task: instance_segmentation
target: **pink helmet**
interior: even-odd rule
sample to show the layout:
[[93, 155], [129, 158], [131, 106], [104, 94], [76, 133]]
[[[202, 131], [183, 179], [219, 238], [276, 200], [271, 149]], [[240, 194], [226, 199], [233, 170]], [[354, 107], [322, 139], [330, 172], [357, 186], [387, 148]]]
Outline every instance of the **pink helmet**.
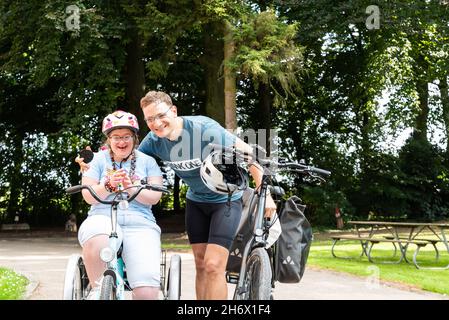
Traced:
[[112, 130], [117, 129], [125, 128], [130, 129], [137, 134], [139, 130], [138, 120], [133, 114], [125, 112], [120, 109], [105, 117], [102, 124], [102, 132], [107, 136]]

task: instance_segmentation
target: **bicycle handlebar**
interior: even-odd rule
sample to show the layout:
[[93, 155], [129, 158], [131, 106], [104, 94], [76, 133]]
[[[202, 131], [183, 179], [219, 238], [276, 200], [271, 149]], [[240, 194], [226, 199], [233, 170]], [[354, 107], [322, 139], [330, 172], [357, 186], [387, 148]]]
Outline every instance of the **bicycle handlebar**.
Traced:
[[277, 165], [282, 168], [289, 168], [298, 170], [302, 172], [309, 172], [326, 176], [330, 176], [331, 172], [330, 171], [315, 167], [296, 163], [286, 163], [278, 162]]
[[252, 158], [257, 158], [254, 152], [250, 154], [237, 149], [234, 147], [228, 147], [221, 145], [217, 144], [209, 143], [209, 146], [214, 150], [221, 150], [222, 152], [236, 154], [236, 155], [240, 155], [247, 158], [249, 157]]
[[80, 192], [83, 188], [85, 186], [81, 185], [75, 185], [77, 186], [72, 186], [68, 188], [65, 190], [67, 194], [74, 194]]
[[167, 193], [169, 192], [167, 188], [163, 186], [159, 185], [151, 184], [141, 181], [141, 184], [132, 186], [124, 190], [119, 192], [123, 194], [125, 190], [136, 187], [139, 189], [132, 195], [129, 198], [116, 200], [115, 199], [108, 201], [100, 198], [92, 188], [91, 185], [80, 185], [72, 186], [66, 189], [66, 194], [72, 194], [77, 193], [86, 188], [94, 198], [94, 199], [100, 203], [108, 205], [125, 200], [130, 202], [136, 198], [141, 191], [145, 189]]
[[210, 143], [209, 146], [214, 150], [220, 150], [224, 152], [242, 156], [244, 160], [248, 161], [248, 159], [252, 159], [256, 161], [263, 166], [269, 166], [273, 165], [277, 166], [281, 168], [285, 168], [297, 170], [301, 172], [312, 173], [327, 176], [331, 175], [330, 171], [311, 166], [306, 165], [292, 162], [286, 162], [280, 161], [278, 162], [271, 159], [264, 158], [257, 155], [256, 150], [251, 154], [237, 149], [234, 147], [228, 147], [217, 144]]

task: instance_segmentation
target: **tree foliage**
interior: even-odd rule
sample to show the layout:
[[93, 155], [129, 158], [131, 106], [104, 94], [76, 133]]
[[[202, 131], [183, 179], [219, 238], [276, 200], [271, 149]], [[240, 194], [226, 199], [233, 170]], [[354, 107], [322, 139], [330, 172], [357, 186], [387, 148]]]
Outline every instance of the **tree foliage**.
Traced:
[[[377, 1], [379, 27], [372, 28], [376, 13], [366, 9], [373, 4], [366, 0], [224, 1], [171, 0], [167, 1], [73, 1], [51, 0], [35, 1], [0, 0], [0, 128], [4, 134], [0, 138], [0, 220], [11, 221], [16, 211], [26, 214], [30, 222], [39, 225], [60, 224], [69, 213], [85, 214], [86, 206], [80, 198], [64, 196], [63, 188], [80, 181], [73, 160], [78, 150], [88, 144], [97, 149], [102, 140], [99, 125], [104, 115], [117, 108], [134, 112], [141, 118], [138, 100], [146, 89], [159, 89], [170, 93], [181, 114], [208, 114], [220, 121], [224, 113], [223, 66], [235, 72], [238, 127], [245, 129], [274, 129], [278, 131], [280, 156], [307, 162], [332, 171], [332, 176], [326, 185], [295, 176], [286, 176], [283, 183], [290, 193], [299, 194], [309, 207], [308, 213], [313, 223], [332, 225], [336, 206], [347, 219], [355, 216], [384, 218], [443, 219], [448, 217], [449, 115], [448, 74], [449, 6], [443, 1]], [[233, 57], [224, 61], [224, 24], [233, 28], [227, 34], [234, 46]], [[411, 133], [407, 140], [396, 144], [406, 129]], [[181, 205], [170, 199], [163, 199], [167, 207]], [[76, 6], [77, 12], [68, 10], [69, 5]]]
[[[245, 16], [235, 27], [234, 34], [234, 38], [236, 49], [235, 56], [229, 63], [233, 69], [241, 73], [243, 77], [252, 79], [257, 87], [258, 83], [271, 84], [275, 82], [279, 84], [285, 94], [296, 96], [295, 92], [299, 91], [300, 87], [299, 82], [300, 74], [303, 68], [302, 63], [302, 47], [294, 41], [297, 33], [298, 27], [297, 23], [288, 24], [280, 18], [277, 17], [275, 12], [270, 9], [266, 11]], [[279, 93], [275, 96], [279, 98], [283, 96]], [[271, 87], [276, 91], [275, 86]]]

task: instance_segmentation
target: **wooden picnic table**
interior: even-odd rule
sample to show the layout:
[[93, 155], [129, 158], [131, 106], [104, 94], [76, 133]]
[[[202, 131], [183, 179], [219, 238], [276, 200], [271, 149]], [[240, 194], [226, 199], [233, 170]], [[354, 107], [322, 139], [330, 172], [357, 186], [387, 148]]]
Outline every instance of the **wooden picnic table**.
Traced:
[[[420, 249], [428, 244], [433, 245], [436, 255], [436, 262], [439, 258], [439, 252], [436, 245], [439, 242], [443, 243], [449, 254], [449, 244], [445, 233], [445, 229], [449, 229], [449, 223], [434, 223], [412, 222], [397, 222], [375, 221], [349, 221], [348, 223], [355, 226], [356, 231], [353, 235], [332, 236], [333, 241], [332, 252], [333, 256], [336, 257], [334, 250], [336, 243], [341, 240], [356, 240], [360, 241], [362, 248], [361, 256], [366, 255], [370, 262], [375, 262], [371, 254], [371, 250], [375, 244], [383, 242], [392, 243], [394, 247], [394, 252], [393, 257], [396, 256], [397, 249], [396, 244], [398, 245], [401, 253], [399, 260], [385, 263], [399, 263], [403, 260], [410, 262], [405, 255], [410, 244], [416, 245], [417, 247], [413, 256], [413, 262], [416, 268], [421, 269], [448, 269], [449, 265], [442, 267], [423, 267], [418, 264], [417, 259]], [[427, 229], [431, 231], [435, 238], [423, 238], [423, 231]], [[376, 231], [388, 231], [388, 235], [382, 237], [376, 236]], [[407, 236], [401, 236], [399, 232], [404, 232], [405, 228]], [[369, 229], [367, 234], [361, 230], [362, 228]]]

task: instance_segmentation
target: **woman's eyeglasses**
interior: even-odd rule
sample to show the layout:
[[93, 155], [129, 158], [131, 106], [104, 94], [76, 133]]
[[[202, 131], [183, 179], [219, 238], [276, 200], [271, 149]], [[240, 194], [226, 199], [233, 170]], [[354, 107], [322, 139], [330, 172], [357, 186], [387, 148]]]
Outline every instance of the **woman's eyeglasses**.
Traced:
[[132, 141], [134, 137], [132, 135], [120, 136], [116, 136], [114, 135], [109, 137], [112, 142], [116, 143], [121, 141], [128, 142]]

